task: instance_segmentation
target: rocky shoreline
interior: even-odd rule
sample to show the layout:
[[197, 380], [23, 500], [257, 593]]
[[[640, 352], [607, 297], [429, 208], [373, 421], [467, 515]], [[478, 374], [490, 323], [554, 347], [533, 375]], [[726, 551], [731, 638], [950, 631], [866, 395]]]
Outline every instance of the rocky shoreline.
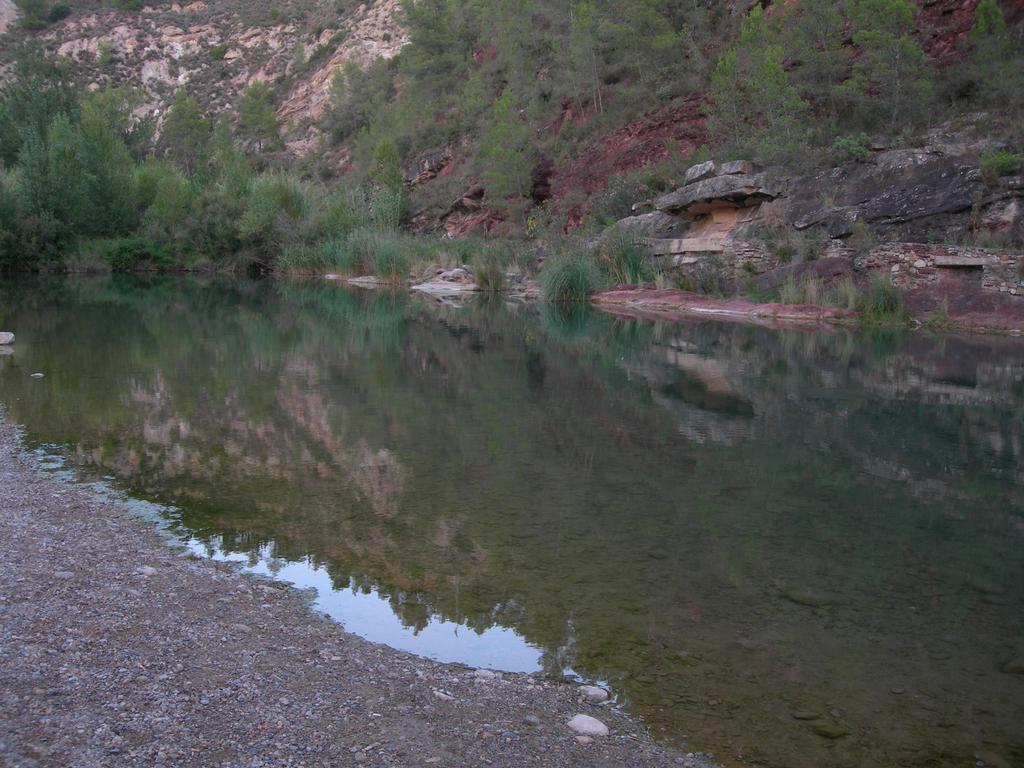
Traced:
[[[43, 474], [22, 448], [19, 434], [0, 410], [0, 537], [5, 543], [0, 560], [0, 762], [8, 766], [309, 766], [679, 766], [710, 768], [706, 756], [672, 751], [653, 742], [639, 726], [589, 690], [531, 675], [503, 674], [432, 662], [362, 640], [309, 609], [306, 599], [285, 584], [247, 577], [230, 566], [199, 559], [168, 547], [150, 524], [76, 486]], [[581, 735], [594, 725], [588, 718], [599, 719], [610, 735]]]

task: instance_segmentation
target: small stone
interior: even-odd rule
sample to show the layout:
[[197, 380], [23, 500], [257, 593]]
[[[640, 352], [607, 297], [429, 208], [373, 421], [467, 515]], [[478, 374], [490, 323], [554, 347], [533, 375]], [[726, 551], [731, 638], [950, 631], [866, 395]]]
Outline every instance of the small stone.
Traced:
[[474, 671], [474, 676], [478, 682], [495, 680], [497, 678], [497, 674], [491, 670], [483, 669], [478, 669]]
[[927, 262], [923, 260], [919, 259], [920, 260], [915, 261], [913, 266], [917, 269], [922, 269], [927, 267]]
[[1008, 661], [1003, 665], [1001, 669], [1004, 673], [1013, 674], [1024, 674], [1024, 658], [1016, 658]]
[[40, 379], [44, 378], [44, 374], [39, 372], [38, 372], [30, 374], [30, 378], [36, 379]]
[[535, 715], [529, 714], [522, 718], [523, 723], [535, 727], [541, 726], [541, 719]]
[[577, 714], [566, 724], [570, 729], [578, 734], [586, 736], [604, 736], [608, 735], [609, 731], [608, 727], [603, 723], [595, 718], [584, 714]]
[[975, 759], [989, 768], [1010, 768], [1010, 763], [1000, 755], [994, 752], [985, 750], [974, 753]]
[[906, 693], [906, 690], [902, 688], [892, 688], [891, 693], [895, 695], [902, 695]]
[[157, 569], [150, 566], [143, 566], [138, 569], [138, 571], [142, 576], [147, 577], [153, 576], [157, 574]]
[[434, 756], [436, 757], [431, 757], [425, 760], [425, 764], [438, 764], [442, 762], [442, 758]]
[[53, 574], [55, 578], [65, 580], [74, 578], [75, 574], [70, 571], [57, 571]]
[[434, 697], [442, 701], [454, 701], [455, 697], [448, 693], [444, 691], [440, 690], [434, 690], [433, 693]]
[[812, 589], [793, 588], [783, 592], [783, 597], [792, 602], [801, 605], [809, 607], [823, 607], [829, 605], [831, 601], [827, 596]]
[[808, 710], [806, 711], [798, 711], [793, 713], [793, 718], [797, 720], [806, 721], [815, 720], [820, 717], [820, 713]]
[[594, 740], [591, 736], [580, 735], [575, 738], [578, 743], [583, 746], [587, 746], [593, 744]]
[[0, 332], [0, 346], [6, 346], [14, 344], [15, 340], [15, 335], [10, 332]]
[[601, 702], [609, 700], [609, 693], [601, 687], [590, 685], [579, 686], [579, 692], [587, 699], [594, 702]]
[[813, 726], [814, 733], [828, 740], [835, 740], [848, 735], [848, 730], [839, 725], [828, 723], [821, 723]]

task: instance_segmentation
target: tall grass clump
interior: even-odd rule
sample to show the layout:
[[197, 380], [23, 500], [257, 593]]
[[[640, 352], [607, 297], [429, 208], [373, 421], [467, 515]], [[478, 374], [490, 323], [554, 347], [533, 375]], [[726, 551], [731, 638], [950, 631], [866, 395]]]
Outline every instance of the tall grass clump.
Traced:
[[543, 297], [545, 301], [559, 304], [583, 302], [602, 285], [600, 272], [592, 261], [579, 253], [572, 253], [558, 256], [552, 259], [543, 269], [540, 276]]
[[331, 265], [324, 248], [302, 244], [286, 246], [279, 257], [276, 264], [278, 270], [289, 273], [319, 273], [326, 267]]
[[605, 234], [597, 250], [597, 263], [611, 285], [638, 285], [653, 279], [653, 271], [647, 253], [635, 237], [617, 227], [612, 227]]
[[376, 276], [393, 283], [399, 283], [406, 279], [409, 271], [409, 265], [401, 241], [392, 237], [380, 236], [377, 240], [372, 256], [373, 271]]
[[907, 324], [911, 318], [905, 307], [902, 295], [898, 288], [893, 284], [888, 275], [876, 275], [872, 277], [870, 288], [861, 296], [858, 308], [862, 322], [869, 324], [891, 325], [896, 324]]

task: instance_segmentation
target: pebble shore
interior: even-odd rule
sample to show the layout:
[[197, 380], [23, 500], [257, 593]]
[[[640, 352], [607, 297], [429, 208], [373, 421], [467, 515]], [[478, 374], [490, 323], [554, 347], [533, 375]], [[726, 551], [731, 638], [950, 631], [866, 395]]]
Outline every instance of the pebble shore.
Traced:
[[[259, 767], [264, 766], [525, 766], [536, 767], [630, 766], [711, 768], [704, 756], [673, 751], [654, 743], [634, 721], [574, 686], [536, 676], [494, 673], [432, 662], [364, 641], [310, 610], [302, 596], [284, 584], [255, 579], [229, 567], [169, 549], [150, 524], [76, 486], [40, 472], [21, 448], [18, 432], [0, 413], [0, 603], [0, 764], [13, 768], [131, 766]], [[609, 730], [608, 735], [587, 735], [566, 725], [580, 714], [595, 718]]]

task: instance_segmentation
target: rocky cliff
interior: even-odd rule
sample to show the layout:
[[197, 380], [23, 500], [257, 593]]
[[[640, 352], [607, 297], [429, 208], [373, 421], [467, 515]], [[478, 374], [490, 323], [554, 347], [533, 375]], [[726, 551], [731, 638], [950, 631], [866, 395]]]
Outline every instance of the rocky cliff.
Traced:
[[[235, 111], [242, 88], [258, 80], [272, 85], [289, 150], [296, 155], [306, 154], [314, 145], [315, 124], [327, 107], [332, 76], [351, 60], [363, 67], [379, 57], [392, 58], [407, 40], [398, 19], [399, 0], [371, 0], [360, 4], [340, 3], [333, 9], [314, 3], [251, 4], [226, 0], [196, 0], [192, 2], [146, 5], [138, 13], [107, 9], [75, 10], [70, 17], [36, 34], [50, 55], [68, 60], [79, 82], [92, 91], [107, 85], [137, 87], [145, 96], [137, 114], [161, 117], [176, 90], [185, 86], [211, 116]], [[13, 19], [16, 11], [11, 0], [0, 0], [0, 30]]]

